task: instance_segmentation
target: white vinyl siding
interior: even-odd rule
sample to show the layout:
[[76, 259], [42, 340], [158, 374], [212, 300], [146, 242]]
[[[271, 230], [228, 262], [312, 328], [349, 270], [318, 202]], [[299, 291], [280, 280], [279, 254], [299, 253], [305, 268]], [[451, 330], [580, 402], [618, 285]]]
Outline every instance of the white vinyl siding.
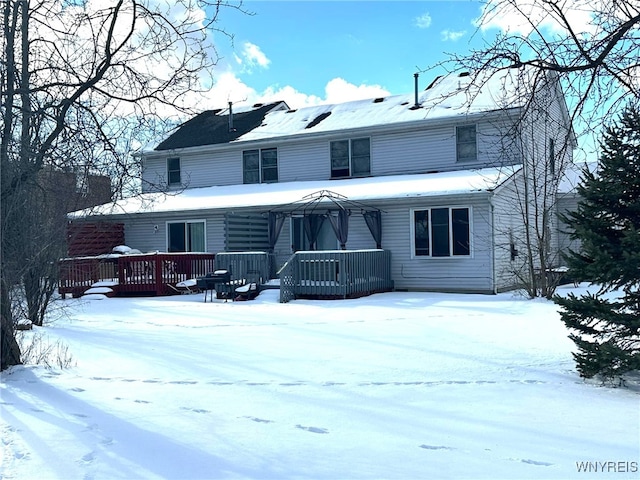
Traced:
[[207, 252], [219, 252], [225, 250], [224, 238], [224, 214], [217, 212], [190, 212], [193, 217], [185, 217], [190, 213], [180, 212], [173, 212], [169, 213], [139, 216], [135, 219], [127, 219], [123, 222], [125, 226], [125, 241], [126, 245], [146, 253], [151, 252], [162, 252], [167, 251], [166, 223], [171, 222], [184, 222], [186, 218], [196, 218], [205, 222], [205, 247]]
[[279, 172], [280, 182], [319, 180], [329, 179], [330, 175], [329, 146], [327, 141], [317, 139], [313, 141], [289, 143], [278, 146], [278, 152]]
[[[336, 137], [330, 139], [312, 138], [290, 139], [276, 145], [272, 143], [249, 148], [240, 143], [228, 145], [224, 148], [217, 147], [214, 152], [180, 152], [182, 188], [194, 188], [217, 185], [243, 184], [243, 151], [277, 149], [277, 167], [266, 164], [259, 173], [272, 182], [277, 174], [277, 182], [324, 180], [339, 177], [334, 174], [332, 178], [331, 157], [331, 143], [349, 145], [349, 163], [340, 174], [339, 178], [418, 173], [474, 168], [490, 165], [510, 165], [520, 160], [519, 148], [514, 148], [512, 140], [501, 133], [509, 117], [505, 116], [495, 118], [479, 119], [476, 124], [477, 159], [473, 161], [458, 163], [456, 157], [456, 124], [451, 122], [440, 125], [432, 125], [387, 133], [380, 133], [366, 137], [353, 136], [349, 139]], [[155, 152], [145, 158], [143, 167], [143, 191], [157, 191], [166, 188], [166, 152], [161, 155]], [[352, 145], [362, 138], [368, 145], [362, 153]]]
[[[384, 205], [382, 219], [382, 248], [392, 251], [392, 276], [396, 289], [461, 292], [494, 293], [491, 223], [491, 209], [486, 197], [480, 195], [474, 203], [460, 198], [464, 203], [459, 207], [469, 207], [471, 218], [471, 242], [473, 255], [467, 256], [439, 257], [416, 257], [413, 253], [412, 231], [410, 225], [414, 210], [424, 209], [424, 199]], [[433, 207], [441, 206], [443, 201], [438, 201]], [[456, 208], [457, 204], [449, 206]]]

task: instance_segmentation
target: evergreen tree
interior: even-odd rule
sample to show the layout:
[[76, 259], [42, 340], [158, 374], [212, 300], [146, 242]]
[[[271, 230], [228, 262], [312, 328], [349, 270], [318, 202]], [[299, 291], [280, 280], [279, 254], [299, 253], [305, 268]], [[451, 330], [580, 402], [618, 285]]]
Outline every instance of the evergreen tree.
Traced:
[[581, 198], [577, 210], [563, 216], [572, 231], [572, 237], [581, 241], [580, 251], [570, 251], [566, 258], [571, 273], [578, 281], [589, 281], [602, 287], [597, 293], [578, 296], [571, 294], [566, 298], [554, 297], [555, 302], [562, 307], [561, 318], [571, 332], [570, 337], [578, 347], [574, 355], [580, 375], [588, 379], [598, 374], [604, 379], [611, 379], [640, 368], [640, 111], [637, 106], [629, 106], [622, 114], [618, 123], [607, 128], [604, 136], [600, 161], [595, 174], [585, 170], [583, 179], [577, 190]]

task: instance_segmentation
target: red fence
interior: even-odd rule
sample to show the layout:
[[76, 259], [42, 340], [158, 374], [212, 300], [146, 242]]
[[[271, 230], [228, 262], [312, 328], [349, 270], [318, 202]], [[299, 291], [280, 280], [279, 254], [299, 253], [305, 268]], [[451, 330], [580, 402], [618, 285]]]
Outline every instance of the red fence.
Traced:
[[101, 281], [114, 283], [113, 289], [117, 295], [170, 295], [176, 293], [175, 285], [179, 282], [205, 275], [210, 272], [214, 271], [214, 261], [215, 255], [211, 253], [155, 253], [117, 256], [68, 258], [60, 261], [59, 293], [63, 295], [70, 294], [76, 297], [80, 296], [95, 283]]

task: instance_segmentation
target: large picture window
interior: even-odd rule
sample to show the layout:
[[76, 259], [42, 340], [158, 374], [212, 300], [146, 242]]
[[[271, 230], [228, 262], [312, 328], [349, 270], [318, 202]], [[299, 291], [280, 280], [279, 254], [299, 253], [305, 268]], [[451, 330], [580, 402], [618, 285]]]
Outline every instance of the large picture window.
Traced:
[[477, 161], [477, 136], [476, 125], [456, 126], [456, 144], [457, 162], [473, 162]]
[[198, 221], [174, 222], [167, 223], [167, 248], [168, 252], [206, 252], [205, 237], [205, 220], [196, 220]]
[[267, 149], [256, 149], [243, 151], [243, 184], [268, 183], [273, 183], [278, 182], [277, 148], [269, 148]]
[[417, 257], [438, 257], [467, 256], [471, 255], [470, 242], [470, 211], [469, 207], [453, 208], [444, 207], [419, 210], [414, 210], [412, 214], [413, 230], [413, 255]]
[[167, 178], [169, 186], [177, 186], [181, 185], [181, 169], [180, 158], [176, 157], [167, 159]]
[[360, 138], [357, 139], [334, 141], [330, 143], [331, 167], [331, 178], [342, 178], [349, 177], [366, 176], [370, 174], [370, 138]]

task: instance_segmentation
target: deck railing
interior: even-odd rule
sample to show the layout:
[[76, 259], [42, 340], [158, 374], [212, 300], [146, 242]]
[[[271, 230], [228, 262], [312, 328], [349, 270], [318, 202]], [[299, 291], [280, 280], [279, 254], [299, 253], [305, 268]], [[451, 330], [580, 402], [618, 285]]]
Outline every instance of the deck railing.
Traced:
[[297, 298], [352, 298], [393, 290], [393, 282], [391, 278], [391, 255], [389, 251], [377, 250], [333, 251], [315, 251], [295, 252], [279, 271], [280, 283], [280, 301], [284, 303]]
[[215, 264], [216, 270], [226, 270], [230, 271], [232, 280], [243, 280], [257, 282], [265, 282], [273, 277], [274, 255], [267, 252], [220, 252], [216, 254]]
[[95, 283], [101, 281], [108, 281], [114, 283], [114, 289], [120, 295], [168, 295], [176, 293], [175, 287], [177, 283], [205, 275], [214, 270], [214, 254], [189, 252], [190, 253], [162, 253], [100, 256], [62, 259], [59, 263], [60, 272], [59, 291], [61, 295], [71, 294], [76, 297], [82, 294]]

